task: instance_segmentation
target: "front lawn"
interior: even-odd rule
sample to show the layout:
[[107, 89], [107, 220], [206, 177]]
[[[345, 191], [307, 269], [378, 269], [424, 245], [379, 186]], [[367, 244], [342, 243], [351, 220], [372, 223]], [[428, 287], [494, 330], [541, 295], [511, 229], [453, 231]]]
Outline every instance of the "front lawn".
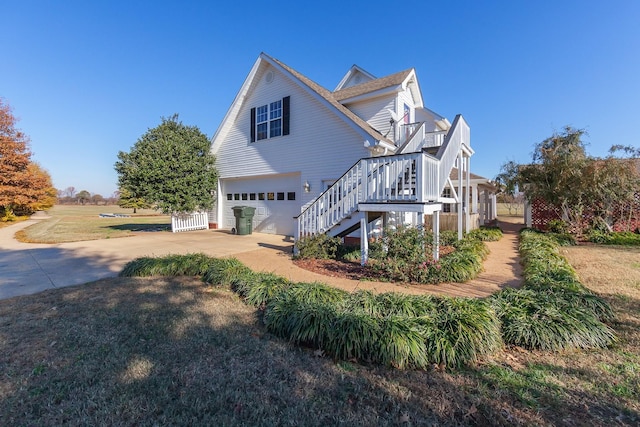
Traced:
[[[601, 295], [612, 305], [616, 318], [611, 325], [619, 338], [612, 347], [592, 350], [539, 351], [510, 346], [479, 363], [452, 372], [435, 365], [425, 370], [402, 370], [352, 361], [336, 361], [317, 351], [296, 346], [269, 334], [256, 316], [256, 310], [228, 289], [204, 286], [201, 280], [188, 276], [113, 279], [0, 301], [0, 425], [11, 425], [335, 425], [637, 425], [640, 421], [640, 269], [638, 248], [579, 246], [560, 249], [576, 269], [582, 284]], [[174, 264], [174, 272], [185, 267]]]

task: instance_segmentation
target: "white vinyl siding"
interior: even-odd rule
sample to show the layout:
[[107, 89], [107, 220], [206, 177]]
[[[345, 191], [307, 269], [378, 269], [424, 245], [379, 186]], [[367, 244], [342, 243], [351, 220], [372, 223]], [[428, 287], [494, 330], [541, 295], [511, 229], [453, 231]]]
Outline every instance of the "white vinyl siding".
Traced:
[[393, 129], [390, 130], [390, 115], [387, 109], [395, 111], [395, 98], [392, 94], [388, 96], [376, 98], [360, 102], [344, 105], [358, 116], [367, 122], [371, 126], [383, 135], [387, 135], [388, 139], [393, 139], [394, 137]]
[[[224, 140], [213, 142], [219, 147], [215, 153], [217, 160], [216, 164], [220, 179], [270, 175], [275, 174], [300, 173], [300, 183], [309, 182], [312, 191], [307, 193], [302, 190], [302, 183], [296, 191], [300, 195], [295, 202], [300, 207], [314, 199], [322, 192], [322, 179], [337, 179], [361, 158], [370, 156], [370, 152], [364, 148], [364, 136], [317, 99], [271, 67], [266, 66], [257, 72], [254, 85], [245, 98], [236, 120], [230, 128]], [[290, 96], [290, 134], [285, 137], [262, 140], [258, 143], [250, 143], [250, 109], [262, 105], [266, 105], [285, 96]], [[267, 85], [262, 77], [267, 70], [273, 71], [276, 77]]]

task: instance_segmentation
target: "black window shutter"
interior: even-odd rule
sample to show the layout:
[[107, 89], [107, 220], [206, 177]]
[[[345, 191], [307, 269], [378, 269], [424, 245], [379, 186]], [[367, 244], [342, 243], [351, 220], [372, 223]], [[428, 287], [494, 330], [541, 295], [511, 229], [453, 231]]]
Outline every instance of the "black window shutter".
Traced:
[[250, 139], [251, 142], [255, 142], [256, 138], [256, 108], [254, 107], [255, 108], [251, 108], [250, 112], [251, 118]]
[[283, 98], [282, 103], [283, 115], [282, 130], [282, 134], [285, 135], [289, 135], [290, 131], [290, 97], [288, 96]]

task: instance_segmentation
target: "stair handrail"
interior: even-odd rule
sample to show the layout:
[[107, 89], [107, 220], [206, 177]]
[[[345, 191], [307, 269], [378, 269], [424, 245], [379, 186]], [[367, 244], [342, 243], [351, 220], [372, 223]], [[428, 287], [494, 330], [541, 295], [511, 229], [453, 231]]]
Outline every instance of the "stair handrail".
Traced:
[[463, 115], [457, 114], [449, 131], [446, 136], [444, 141], [435, 156], [440, 162], [439, 180], [440, 192], [442, 192], [460, 151], [463, 145], [469, 146], [470, 134], [470, 130], [468, 125], [462, 116]]

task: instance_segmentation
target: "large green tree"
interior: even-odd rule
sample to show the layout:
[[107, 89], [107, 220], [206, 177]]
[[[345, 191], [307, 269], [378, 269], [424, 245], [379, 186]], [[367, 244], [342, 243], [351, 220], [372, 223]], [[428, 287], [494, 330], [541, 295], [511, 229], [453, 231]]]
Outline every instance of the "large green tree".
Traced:
[[216, 187], [217, 173], [215, 166], [215, 158], [210, 152], [211, 144], [207, 136], [194, 126], [187, 126], [178, 120], [178, 114], [168, 118], [162, 118], [160, 125], [147, 131], [134, 145], [130, 152], [119, 152], [115, 168], [119, 176], [118, 182], [120, 191], [125, 192], [135, 199], [142, 199], [167, 214], [189, 213], [194, 211], [210, 209], [213, 204], [213, 191]]
[[29, 214], [36, 210], [50, 208], [55, 202], [56, 190], [53, 188], [51, 178], [48, 172], [31, 160], [31, 153], [29, 149], [29, 138], [22, 132], [15, 127], [16, 120], [12, 113], [10, 106], [0, 97], [0, 215], [6, 218], [11, 218], [14, 212], [21, 214]]

